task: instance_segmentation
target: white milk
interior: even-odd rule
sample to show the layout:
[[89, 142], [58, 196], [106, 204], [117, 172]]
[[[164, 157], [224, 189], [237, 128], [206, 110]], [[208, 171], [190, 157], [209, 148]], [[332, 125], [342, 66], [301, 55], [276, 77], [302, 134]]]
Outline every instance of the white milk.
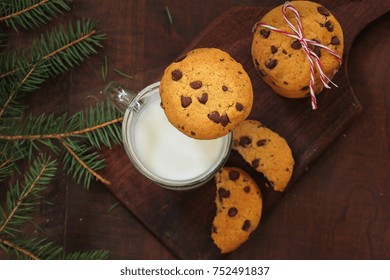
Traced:
[[157, 98], [143, 109], [139, 116], [139, 118], [135, 125], [134, 132], [134, 137], [135, 149], [141, 161], [150, 171], [163, 178], [173, 180], [187, 180], [198, 176], [204, 173], [210, 169], [220, 156], [223, 143], [222, 138], [211, 140], [198, 140], [189, 137], [177, 130], [173, 125], [169, 123], [163, 110], [160, 106], [160, 98]]

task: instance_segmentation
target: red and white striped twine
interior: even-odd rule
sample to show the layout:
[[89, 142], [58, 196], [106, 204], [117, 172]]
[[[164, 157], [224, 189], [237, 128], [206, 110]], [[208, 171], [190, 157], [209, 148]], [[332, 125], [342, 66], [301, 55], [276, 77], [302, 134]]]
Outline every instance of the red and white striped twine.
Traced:
[[[309, 48], [309, 45], [317, 46], [326, 50], [338, 60], [340, 65], [342, 64], [342, 57], [337, 53], [328, 47], [310, 39], [304, 38], [302, 24], [301, 19], [299, 13], [296, 9], [291, 3], [287, 1], [283, 6], [282, 11], [283, 16], [288, 25], [294, 33], [287, 32], [274, 27], [262, 22], [256, 23], [252, 30], [254, 33], [258, 26], [262, 26], [271, 30], [285, 35], [294, 38], [299, 41], [303, 49], [307, 56], [310, 66], [310, 73], [311, 71], [310, 81], [309, 85], [312, 109], [317, 109], [317, 103], [314, 91], [315, 79], [314, 81], [315, 73], [315, 66], [317, 66], [322, 84], [328, 89], [331, 87], [327, 84], [330, 83], [337, 87], [337, 85], [332, 82], [330, 78], [326, 76], [322, 69], [320, 59], [317, 55], [313, 50]], [[288, 9], [292, 11], [296, 19], [297, 23], [297, 28], [291, 23], [287, 17], [287, 11]]]

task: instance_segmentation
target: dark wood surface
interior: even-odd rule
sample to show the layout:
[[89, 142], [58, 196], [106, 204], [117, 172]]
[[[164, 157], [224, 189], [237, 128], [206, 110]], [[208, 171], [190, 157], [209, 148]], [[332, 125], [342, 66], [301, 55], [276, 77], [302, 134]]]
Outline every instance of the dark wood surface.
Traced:
[[[237, 259], [386, 259], [390, 257], [390, 231], [388, 225], [390, 221], [390, 194], [388, 188], [390, 164], [388, 111], [390, 102], [386, 95], [389, 91], [389, 14], [373, 20], [390, 9], [384, 1], [367, 1], [377, 8], [368, 9], [366, 1], [320, 1], [334, 12], [347, 32], [348, 56], [335, 82], [340, 86], [336, 92], [321, 94], [319, 101], [320, 111], [312, 113], [307, 102], [281, 99], [271, 94], [265, 99], [273, 106], [280, 105], [292, 111], [307, 107], [305, 118], [318, 116], [319, 124], [303, 135], [312, 143], [319, 143], [318, 150], [304, 158], [302, 151], [313, 147], [304, 147], [301, 139], [288, 130], [291, 124], [286, 120], [277, 121], [259, 107], [255, 107], [251, 117], [270, 120], [271, 126], [279, 127], [281, 135], [285, 131], [295, 147], [302, 147], [294, 152], [299, 161], [294, 183], [277, 203], [270, 203], [258, 229], [249, 242], [225, 258]], [[118, 146], [108, 153], [108, 166], [104, 173], [115, 183], [108, 189], [99, 183], [94, 183], [89, 190], [85, 190], [71, 179], [60, 174], [45, 196], [54, 206], [42, 206], [38, 220], [53, 241], [64, 245], [68, 251], [91, 249], [108, 249], [112, 259], [144, 259], [211, 258], [219, 257], [213, 245], [199, 240], [210, 238], [198, 235], [198, 222], [205, 226], [214, 210], [212, 206], [207, 209], [198, 207], [196, 197], [212, 205], [211, 187], [183, 194], [161, 190], [132, 173], [130, 163], [116, 158], [123, 149]], [[99, 27], [103, 29], [108, 38], [99, 54], [68, 74], [45, 84], [41, 91], [26, 98], [37, 111], [74, 112], [90, 103], [104, 85], [99, 71], [105, 55], [109, 58], [111, 69], [118, 68], [135, 76], [132, 80], [122, 79], [111, 70], [109, 78], [119, 80], [130, 88], [140, 89], [159, 78], [165, 66], [184, 50], [196, 46], [209, 46], [210, 41], [240, 57], [244, 42], [224, 43], [215, 31], [223, 19], [236, 12], [248, 11], [248, 18], [283, 1], [211, 1], [199, 3], [191, 1], [74, 1], [72, 12], [64, 17], [71, 19], [84, 16], [99, 18]], [[348, 112], [355, 94], [364, 110], [355, 118], [356, 106]], [[327, 115], [335, 102], [340, 104], [336, 116]], [[173, 24], [170, 26], [164, 7], [168, 6], [173, 16]], [[247, 67], [256, 87], [261, 87], [261, 81]], [[190, 250], [194, 244], [205, 244], [198, 251]], [[237, 21], [238, 30], [250, 23]], [[122, 203], [109, 212], [119, 198]], [[236, 6], [257, 6], [253, 8], [237, 9]], [[249, 67], [249, 57], [240, 62]], [[229, 163], [234, 164], [239, 160], [233, 156]], [[333, 96], [337, 94], [344, 98], [340, 101]], [[339, 123], [343, 125], [332, 126], [326, 123]], [[42, 107], [42, 100], [46, 100], [46, 106]], [[215, 41], [205, 36], [211, 34]]]

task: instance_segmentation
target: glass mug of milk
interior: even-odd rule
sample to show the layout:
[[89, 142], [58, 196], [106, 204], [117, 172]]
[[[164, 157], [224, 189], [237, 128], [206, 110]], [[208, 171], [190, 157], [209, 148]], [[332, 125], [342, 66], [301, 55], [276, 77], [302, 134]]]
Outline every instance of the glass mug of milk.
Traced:
[[156, 184], [168, 189], [179, 190], [193, 189], [202, 185], [212, 178], [225, 163], [231, 151], [232, 139], [232, 132], [223, 137], [211, 140], [199, 140], [188, 137], [173, 126], [168, 120], [160, 105], [159, 82], [149, 85], [138, 93], [127, 90], [115, 82], [110, 82], [106, 87], [103, 92], [115, 105], [118, 109], [125, 113], [122, 128], [122, 132], [124, 148], [130, 160], [138, 171]]

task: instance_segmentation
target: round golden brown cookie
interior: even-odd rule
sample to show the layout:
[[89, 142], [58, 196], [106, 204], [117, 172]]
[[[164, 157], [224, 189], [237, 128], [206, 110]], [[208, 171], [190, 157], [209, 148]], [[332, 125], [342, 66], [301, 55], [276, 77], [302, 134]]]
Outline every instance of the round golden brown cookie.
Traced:
[[261, 122], [254, 120], [246, 120], [233, 131], [233, 149], [238, 151], [239, 154], [257, 171], [262, 173], [267, 179], [275, 191], [283, 191], [290, 180], [293, 172], [294, 160], [291, 150], [286, 140], [279, 135], [263, 125]]
[[262, 212], [262, 198], [260, 190], [255, 181], [244, 171], [238, 168], [228, 167], [224, 167], [215, 175], [216, 185], [216, 196], [215, 200], [217, 208], [216, 216], [213, 221], [211, 236], [215, 243], [222, 253], [227, 253], [236, 249], [247, 240], [252, 232], [256, 229], [259, 224]]
[[[264, 80], [274, 91], [283, 96], [291, 98], [301, 98], [309, 95], [310, 67], [308, 58], [299, 41], [288, 36], [258, 25], [255, 29], [252, 44], [252, 56], [254, 64], [259, 74]], [[304, 38], [310, 39], [328, 47], [341, 56], [344, 48], [344, 41], [342, 28], [334, 16], [324, 7], [319, 4], [308, 1], [294, 1], [290, 3], [296, 8], [300, 15], [303, 29], [303, 34]], [[313, 45], [308, 45], [320, 58], [321, 65], [325, 75], [331, 79], [340, 67], [340, 63], [334, 56], [324, 49]], [[260, 21], [261, 22], [290, 33], [294, 33], [283, 18], [282, 11], [283, 4], [268, 12]], [[320, 79], [318, 70], [316, 68], [315, 79], [314, 92], [318, 93], [323, 89], [323, 85]], [[298, 26], [291, 10], [287, 10], [287, 16], [294, 26]]]
[[214, 139], [226, 135], [249, 115], [253, 102], [253, 94], [251, 81], [241, 64], [235, 61], [228, 53], [216, 48], [200, 48], [191, 51], [167, 67], [164, 72], [160, 86], [160, 94], [163, 108], [168, 119], [176, 128], [190, 137], [198, 139]]

